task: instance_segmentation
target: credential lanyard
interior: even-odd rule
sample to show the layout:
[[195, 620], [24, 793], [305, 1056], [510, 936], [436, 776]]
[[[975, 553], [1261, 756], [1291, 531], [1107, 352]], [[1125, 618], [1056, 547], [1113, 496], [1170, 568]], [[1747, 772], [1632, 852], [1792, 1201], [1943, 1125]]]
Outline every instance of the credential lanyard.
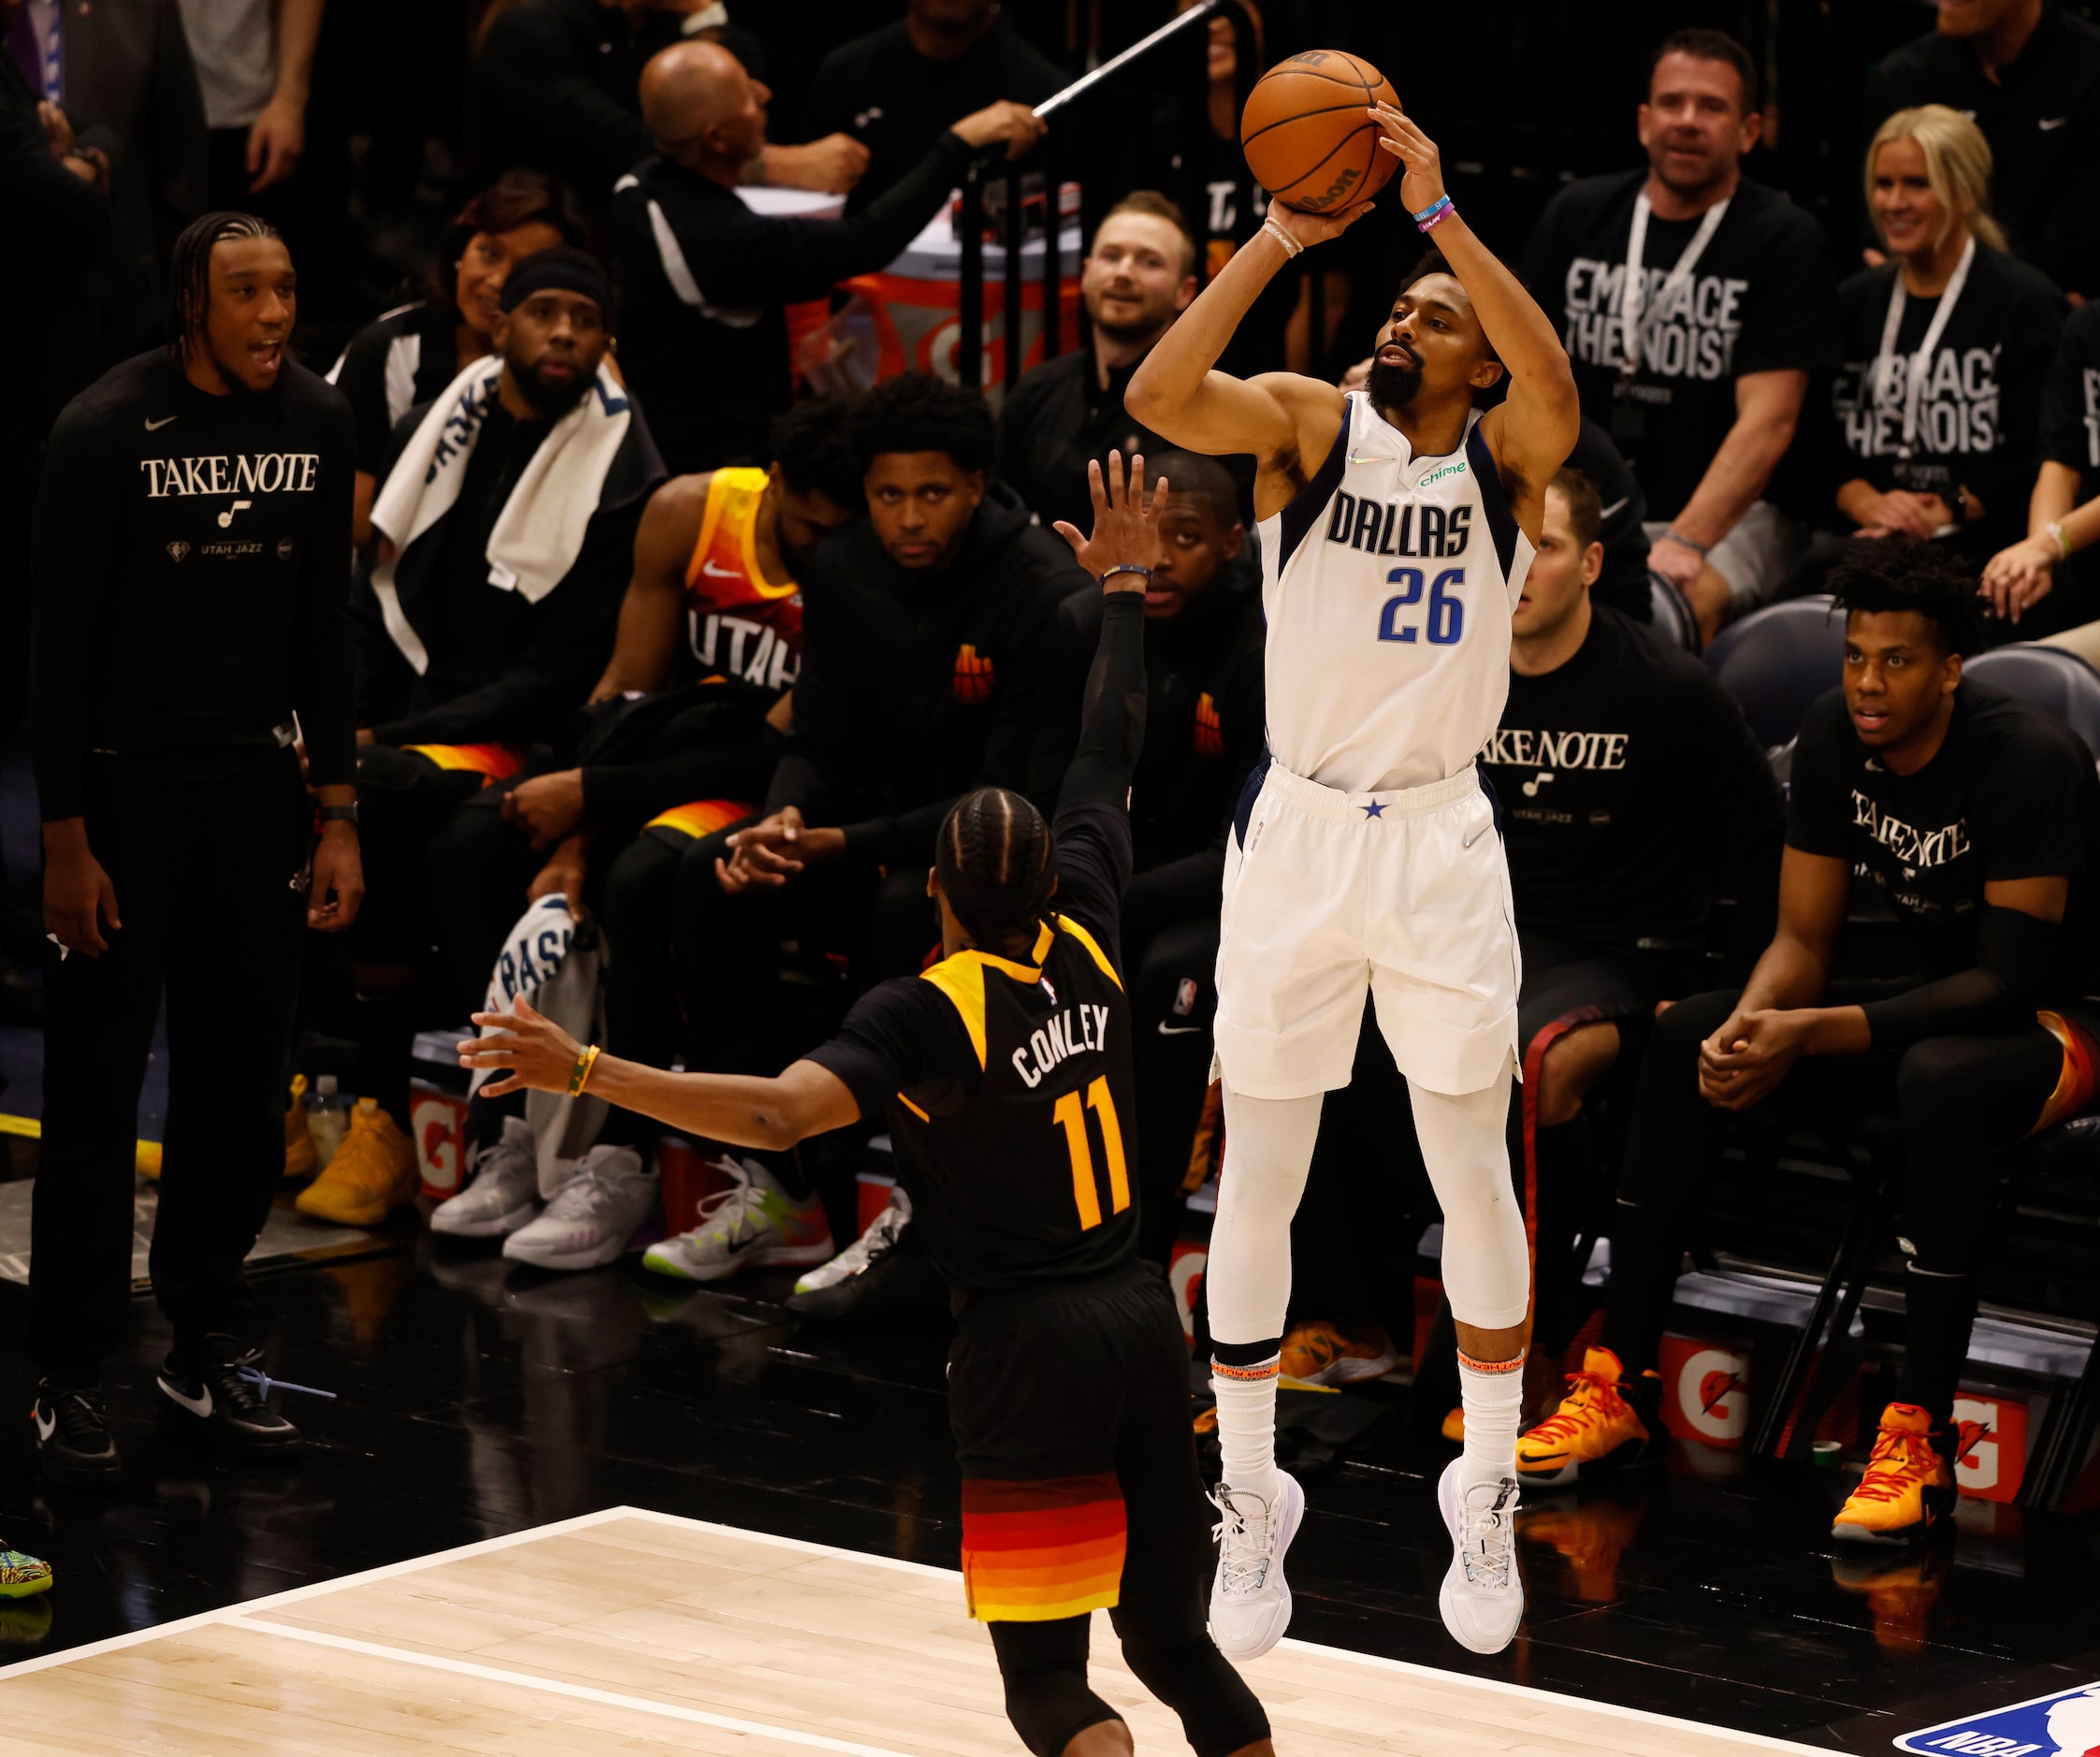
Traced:
[[[1902, 440], [1898, 455], [1907, 461], [1912, 456], [1923, 388], [1930, 374], [1931, 363], [1956, 304], [1963, 291], [1977, 247], [1972, 234], [1945, 289], [1919, 349], [1905, 361]], [[1895, 348], [1907, 300], [1903, 271], [1898, 264], [1874, 371], [1874, 403], [1877, 409], [1887, 405], [1892, 386]]]
[[[1621, 375], [1629, 380], [1641, 371], [1643, 350], [1640, 336], [1645, 288], [1644, 254], [1652, 205], [1644, 190], [1636, 196], [1629, 237], [1628, 258], [1620, 295], [1620, 314], [1625, 358]], [[1658, 304], [1662, 303], [1688, 280], [1730, 208], [1731, 196], [1706, 210], [1700, 225], [1658, 291]]]

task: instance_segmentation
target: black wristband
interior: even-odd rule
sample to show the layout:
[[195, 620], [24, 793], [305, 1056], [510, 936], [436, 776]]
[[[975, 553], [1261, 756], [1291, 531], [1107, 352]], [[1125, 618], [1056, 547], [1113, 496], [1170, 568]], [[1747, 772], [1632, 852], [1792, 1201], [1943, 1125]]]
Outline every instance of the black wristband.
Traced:
[[356, 805], [353, 802], [348, 804], [323, 806], [318, 814], [323, 824], [340, 821], [356, 824], [358, 817]]

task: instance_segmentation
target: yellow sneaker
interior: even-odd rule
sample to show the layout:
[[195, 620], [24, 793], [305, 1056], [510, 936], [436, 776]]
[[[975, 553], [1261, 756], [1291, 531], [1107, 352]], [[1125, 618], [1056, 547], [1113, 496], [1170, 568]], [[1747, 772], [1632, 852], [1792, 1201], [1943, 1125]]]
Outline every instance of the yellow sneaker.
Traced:
[[1516, 1467], [1520, 1483], [1541, 1486], [1570, 1484], [1581, 1478], [1640, 1462], [1649, 1451], [1653, 1433], [1637, 1402], [1653, 1414], [1659, 1400], [1660, 1379], [1653, 1371], [1628, 1384], [1619, 1358], [1609, 1349], [1595, 1347], [1586, 1350], [1583, 1370], [1568, 1375], [1569, 1389], [1556, 1412], [1518, 1439]]
[[1956, 1491], [1952, 1468], [1933, 1445], [1927, 1411], [1913, 1404], [1892, 1402], [1883, 1410], [1876, 1440], [1863, 1478], [1835, 1517], [1832, 1537], [1842, 1542], [1891, 1546], [1905, 1544], [1924, 1535], [1933, 1524], [1951, 1511]]
[[311, 1216], [346, 1226], [374, 1226], [383, 1221], [393, 1207], [411, 1201], [420, 1185], [415, 1152], [409, 1139], [371, 1097], [359, 1098], [343, 1140], [323, 1173], [295, 1198], [297, 1210]]
[[290, 1103], [285, 1114], [285, 1162], [282, 1176], [288, 1180], [312, 1176], [319, 1168], [318, 1153], [308, 1125], [304, 1097], [308, 1088], [306, 1076], [294, 1075], [290, 1088]]
[[1441, 1430], [1441, 1437], [1448, 1443], [1463, 1445], [1465, 1437], [1465, 1418], [1463, 1405], [1453, 1407], [1443, 1420]]
[[1371, 1329], [1355, 1336], [1326, 1321], [1312, 1321], [1295, 1326], [1282, 1342], [1279, 1367], [1280, 1378], [1324, 1386], [1382, 1376], [1398, 1365], [1398, 1358], [1383, 1330]]
[[1832, 1581], [1839, 1590], [1862, 1598], [1873, 1618], [1876, 1643], [1889, 1653], [1916, 1654], [1926, 1648], [1950, 1561], [1948, 1546], [1932, 1544], [1904, 1556], [1871, 1550], [1844, 1552], [1832, 1560]]

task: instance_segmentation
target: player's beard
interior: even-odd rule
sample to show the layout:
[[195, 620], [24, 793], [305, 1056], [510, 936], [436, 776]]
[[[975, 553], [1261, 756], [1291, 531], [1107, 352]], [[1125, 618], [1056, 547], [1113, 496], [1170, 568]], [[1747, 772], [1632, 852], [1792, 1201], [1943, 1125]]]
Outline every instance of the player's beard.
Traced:
[[535, 369], [518, 366], [514, 360], [510, 366], [519, 393], [540, 419], [556, 420], [568, 414], [592, 386], [594, 374], [580, 372], [567, 385], [551, 384], [543, 380]]
[[1380, 410], [1406, 408], [1421, 388], [1423, 373], [1419, 364], [1406, 367], [1389, 365], [1374, 356], [1365, 384], [1373, 406]]

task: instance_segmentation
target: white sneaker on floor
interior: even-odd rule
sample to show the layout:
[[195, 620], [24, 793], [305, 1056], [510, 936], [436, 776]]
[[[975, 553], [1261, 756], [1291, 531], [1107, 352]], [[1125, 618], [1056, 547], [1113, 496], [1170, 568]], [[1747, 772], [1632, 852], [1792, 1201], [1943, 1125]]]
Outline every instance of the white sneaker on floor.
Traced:
[[434, 1210], [428, 1223], [433, 1233], [471, 1238], [505, 1237], [529, 1224], [538, 1212], [536, 1146], [532, 1130], [521, 1117], [505, 1117], [500, 1140], [479, 1150], [467, 1185]]
[[911, 1216], [910, 1198], [901, 1186], [892, 1188], [889, 1203], [851, 1245], [798, 1278], [793, 1292], [804, 1296], [837, 1285], [863, 1272], [875, 1257], [891, 1249]]
[[1476, 1653], [1492, 1654], [1502, 1651], [1514, 1637], [1525, 1610], [1524, 1589], [1515, 1556], [1515, 1514], [1519, 1498], [1519, 1484], [1512, 1477], [1462, 1488], [1459, 1477], [1461, 1459], [1453, 1459], [1439, 1481], [1438, 1503], [1454, 1545], [1454, 1559], [1440, 1591], [1440, 1611], [1446, 1629], [1460, 1645]]
[[1269, 1651], [1287, 1632], [1293, 1600], [1283, 1574], [1283, 1558], [1305, 1512], [1302, 1488], [1290, 1474], [1280, 1473], [1282, 1487], [1271, 1503], [1257, 1494], [1222, 1485], [1211, 1500], [1222, 1517], [1212, 1532], [1220, 1546], [1209, 1606], [1209, 1634], [1218, 1649], [1229, 1660], [1251, 1660]]
[[725, 1156], [718, 1164], [733, 1180], [731, 1187], [703, 1200], [700, 1226], [650, 1247], [643, 1258], [646, 1267], [660, 1273], [700, 1282], [715, 1282], [754, 1267], [775, 1265], [800, 1267], [821, 1264], [833, 1256], [835, 1248], [822, 1204], [814, 1195], [800, 1202], [789, 1197], [759, 1161]]
[[602, 1144], [590, 1150], [539, 1218], [505, 1239], [503, 1256], [554, 1271], [601, 1267], [617, 1259], [657, 1203], [659, 1182], [656, 1171], [644, 1169], [639, 1154], [630, 1149]]

